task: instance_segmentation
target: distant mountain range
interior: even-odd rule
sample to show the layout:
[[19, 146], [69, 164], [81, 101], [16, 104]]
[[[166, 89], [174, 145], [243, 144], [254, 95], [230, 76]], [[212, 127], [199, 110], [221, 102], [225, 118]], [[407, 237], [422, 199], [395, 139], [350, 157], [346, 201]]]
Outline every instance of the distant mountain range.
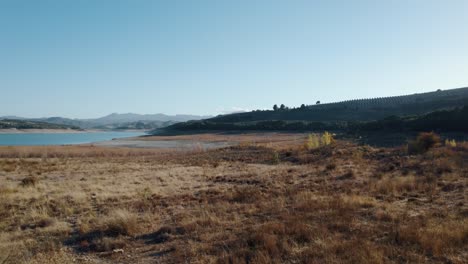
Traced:
[[177, 123], [192, 120], [198, 120], [208, 118], [211, 116], [183, 115], [148, 114], [140, 115], [142, 114], [127, 113], [123, 114], [113, 113], [103, 117], [92, 119], [74, 119], [59, 117], [33, 118], [28, 118], [13, 116], [8, 116], [0, 117], [0, 121], [5, 119], [21, 121], [39, 122], [58, 125], [62, 125], [68, 127], [76, 127], [84, 129], [153, 129], [163, 127]]

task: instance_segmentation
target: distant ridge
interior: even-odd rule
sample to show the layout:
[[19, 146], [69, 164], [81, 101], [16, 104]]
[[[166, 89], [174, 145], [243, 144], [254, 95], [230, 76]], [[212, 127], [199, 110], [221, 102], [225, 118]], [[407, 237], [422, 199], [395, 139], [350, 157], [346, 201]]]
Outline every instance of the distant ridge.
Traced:
[[355, 99], [336, 102], [321, 104], [311, 105], [306, 107], [315, 108], [320, 108], [325, 109], [330, 107], [334, 107], [338, 105], [345, 106], [357, 106], [361, 108], [364, 107], [372, 107], [385, 105], [387, 107], [398, 107], [403, 104], [414, 103], [419, 103], [425, 101], [430, 101], [439, 100], [445, 97], [447, 99], [454, 99], [459, 96], [464, 97], [468, 97], [468, 87], [462, 87], [464, 88], [459, 88], [444, 90], [439, 90], [431, 92], [421, 93], [417, 93], [409, 95], [392, 96], [386, 97], [381, 97], [362, 99]]
[[383, 124], [387, 125], [389, 122], [381, 120], [406, 120], [404, 121], [394, 121], [400, 125], [414, 124], [408, 120], [418, 119], [434, 125], [418, 124], [418, 127], [430, 127], [436, 129], [443, 129], [436, 124], [445, 124], [445, 123], [432, 120], [433, 116], [423, 117], [429, 114], [439, 111], [443, 112], [442, 116], [447, 119], [453, 115], [449, 125], [453, 127], [457, 120], [464, 120], [468, 103], [468, 88], [458, 88], [444, 91], [440, 90], [433, 92], [399, 96], [350, 100], [327, 104], [305, 105], [295, 108], [281, 107], [274, 110], [258, 110], [249, 112], [217, 116], [209, 119], [179, 123], [154, 131], [155, 134], [168, 134], [187, 133], [201, 131], [239, 131], [243, 130], [254, 131], [265, 131], [332, 130], [366, 128], [363, 124], [369, 122], [376, 122], [377, 126]]
[[327, 121], [369, 121], [381, 119], [393, 115], [399, 116], [418, 115], [424, 114], [439, 110], [451, 109], [468, 105], [468, 87], [408, 95], [376, 98], [350, 100], [332, 103], [311, 105], [306, 105], [300, 108], [280, 109], [276, 111], [270, 110], [263, 111], [259, 110], [250, 112], [218, 116], [210, 119], [205, 120], [216, 123], [247, 122], [269, 120], [300, 120], [326, 122]]
[[123, 113], [125, 114], [112, 113], [112, 114], [99, 118], [86, 120], [87, 121], [100, 124], [100, 125], [104, 125], [108, 124], [125, 122], [148, 121], [162, 121], [164, 122], [169, 121], [180, 122], [192, 120], [197, 120], [211, 117], [209, 116], [183, 115], [176, 115], [154, 114], [145, 114]]
[[16, 116], [0, 117], [0, 120], [5, 119], [9, 119], [22, 120], [36, 122], [44, 122], [52, 124], [77, 127], [85, 129], [93, 128], [102, 129], [153, 129], [191, 120], [198, 120], [212, 117], [210, 116], [184, 115], [147, 114], [141, 114], [127, 113], [123, 114], [113, 113], [103, 117], [91, 119], [75, 119], [60, 117], [31, 118], [17, 117]]
[[13, 119], [1, 119], [0, 122], [0, 129], [59, 129], [74, 130], [78, 130], [79, 128], [74, 126], [62, 125], [47, 123], [46, 122], [32, 121]]

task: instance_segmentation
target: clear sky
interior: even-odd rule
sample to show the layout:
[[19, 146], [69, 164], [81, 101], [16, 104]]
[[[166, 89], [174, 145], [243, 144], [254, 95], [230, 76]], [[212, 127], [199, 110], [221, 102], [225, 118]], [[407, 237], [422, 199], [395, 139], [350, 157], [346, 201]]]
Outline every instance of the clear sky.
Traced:
[[77, 117], [98, 117], [114, 112], [185, 114], [215, 114], [238, 109], [258, 109], [271, 108], [274, 103], [292, 106], [349, 99], [397, 95], [468, 86], [468, 1], [464, 0], [351, 0], [333, 1], [259, 0], [185, 0], [129, 0], [125, 1], [115, 0], [0, 0], [0, 115], [14, 115], [30, 117], [54, 116]]

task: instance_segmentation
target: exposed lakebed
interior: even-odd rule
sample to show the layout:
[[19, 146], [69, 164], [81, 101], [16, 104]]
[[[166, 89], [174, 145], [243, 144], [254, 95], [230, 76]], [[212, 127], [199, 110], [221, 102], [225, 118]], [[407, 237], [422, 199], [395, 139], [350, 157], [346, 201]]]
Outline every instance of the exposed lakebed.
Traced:
[[153, 148], [176, 149], [191, 149], [195, 150], [200, 149], [209, 149], [230, 146], [236, 143], [230, 142], [212, 142], [193, 140], [151, 140], [153, 141], [145, 140], [140, 140], [137, 138], [122, 138], [114, 140], [98, 142], [93, 145], [100, 146], [118, 147], [141, 148]]

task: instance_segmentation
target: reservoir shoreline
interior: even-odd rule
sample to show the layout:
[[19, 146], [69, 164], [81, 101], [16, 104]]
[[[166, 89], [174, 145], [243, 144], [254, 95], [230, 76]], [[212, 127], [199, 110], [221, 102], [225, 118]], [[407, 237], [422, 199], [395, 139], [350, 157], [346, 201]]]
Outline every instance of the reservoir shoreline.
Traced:
[[98, 142], [113, 140], [119, 138], [131, 138], [145, 135], [145, 133], [141, 131], [136, 132], [122, 131], [81, 131], [78, 133], [65, 133], [57, 131], [53, 131], [53, 133], [46, 133], [46, 131], [39, 131], [42, 133], [0, 133], [0, 146], [28, 146], [69, 145], [90, 144]]
[[109, 130], [87, 129], [80, 130], [70, 129], [0, 129], [0, 134], [61, 134], [68, 133], [72, 134], [81, 133], [95, 133], [116, 132], [130, 132], [141, 133], [143, 134], [148, 132], [149, 131], [141, 130]]

